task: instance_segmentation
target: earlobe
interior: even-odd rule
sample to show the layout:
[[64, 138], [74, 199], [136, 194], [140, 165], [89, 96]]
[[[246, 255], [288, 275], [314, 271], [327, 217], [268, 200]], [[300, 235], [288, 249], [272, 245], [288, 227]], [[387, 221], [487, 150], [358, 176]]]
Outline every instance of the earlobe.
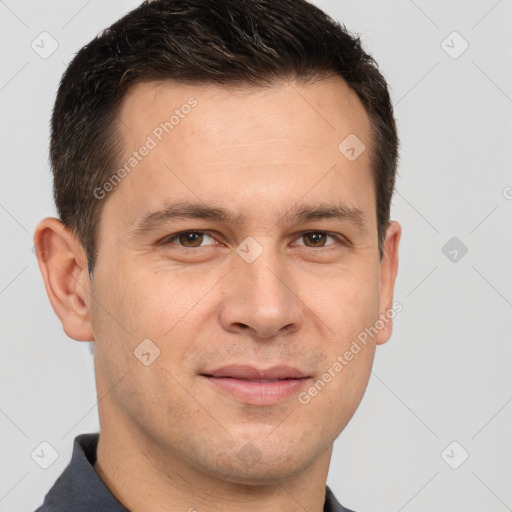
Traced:
[[394, 287], [398, 269], [398, 262], [399, 244], [401, 236], [401, 225], [396, 221], [391, 221], [388, 226], [386, 237], [384, 244], [384, 252], [382, 260], [380, 264], [380, 318], [384, 324], [382, 329], [380, 329], [376, 339], [376, 344], [381, 345], [388, 341], [392, 334], [393, 320], [397, 311], [393, 304], [393, 299]]
[[90, 285], [85, 252], [75, 235], [58, 219], [49, 217], [42, 220], [38, 225], [34, 234], [34, 243], [39, 267], [41, 272], [48, 297], [55, 312], [59, 318], [67, 335], [78, 341], [94, 341], [89, 311], [90, 299]]

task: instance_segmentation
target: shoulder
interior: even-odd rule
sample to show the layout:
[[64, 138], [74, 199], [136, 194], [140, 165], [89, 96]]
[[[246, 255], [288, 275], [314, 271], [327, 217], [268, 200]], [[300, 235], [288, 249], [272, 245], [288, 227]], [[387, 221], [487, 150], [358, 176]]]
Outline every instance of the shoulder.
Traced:
[[356, 512], [343, 506], [336, 498], [330, 488], [326, 485], [326, 497], [324, 509], [324, 512]]

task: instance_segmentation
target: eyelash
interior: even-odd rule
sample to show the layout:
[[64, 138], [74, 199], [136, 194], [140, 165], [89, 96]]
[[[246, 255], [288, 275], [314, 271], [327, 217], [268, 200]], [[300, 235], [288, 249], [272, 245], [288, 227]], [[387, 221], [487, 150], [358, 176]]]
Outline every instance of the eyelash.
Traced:
[[[186, 251], [193, 251], [207, 247], [208, 246], [188, 247], [178, 244], [174, 244], [174, 240], [178, 239], [180, 235], [189, 233], [200, 234], [205, 234], [214, 238], [210, 231], [199, 230], [184, 230], [186, 231], [177, 232], [162, 239], [158, 244], [166, 246], [172, 245], [176, 245]], [[338, 244], [331, 244], [326, 246], [316, 247], [309, 247], [303, 244], [303, 247], [310, 249], [323, 249], [337, 245], [343, 245], [347, 246], [349, 242], [346, 238], [339, 234], [323, 231], [307, 230], [299, 233], [297, 238], [301, 238], [307, 234], [312, 234], [321, 233], [331, 237], [338, 241]], [[208, 245], [214, 245], [213, 243]]]

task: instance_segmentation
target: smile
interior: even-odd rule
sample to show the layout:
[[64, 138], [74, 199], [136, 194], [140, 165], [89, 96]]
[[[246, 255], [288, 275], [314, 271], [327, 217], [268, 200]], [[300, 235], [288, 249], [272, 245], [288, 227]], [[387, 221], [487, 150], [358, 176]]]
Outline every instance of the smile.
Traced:
[[201, 375], [216, 391], [247, 404], [256, 405], [270, 405], [278, 403], [301, 391], [307, 384], [310, 378], [296, 368], [284, 366], [275, 367], [267, 370], [262, 370], [247, 366], [232, 366], [221, 368]]

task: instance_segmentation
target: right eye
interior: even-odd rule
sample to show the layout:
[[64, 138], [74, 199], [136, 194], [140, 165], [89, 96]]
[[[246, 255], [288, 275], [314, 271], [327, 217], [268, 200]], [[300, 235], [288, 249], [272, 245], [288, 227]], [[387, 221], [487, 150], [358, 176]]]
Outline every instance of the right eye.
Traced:
[[[160, 243], [166, 246], [172, 244], [188, 248], [205, 247], [200, 244], [204, 241], [205, 236], [213, 239], [213, 237], [204, 231], [193, 230], [191, 231], [184, 231], [173, 234], [163, 239]], [[214, 245], [212, 244], [206, 244], [209, 245]]]

